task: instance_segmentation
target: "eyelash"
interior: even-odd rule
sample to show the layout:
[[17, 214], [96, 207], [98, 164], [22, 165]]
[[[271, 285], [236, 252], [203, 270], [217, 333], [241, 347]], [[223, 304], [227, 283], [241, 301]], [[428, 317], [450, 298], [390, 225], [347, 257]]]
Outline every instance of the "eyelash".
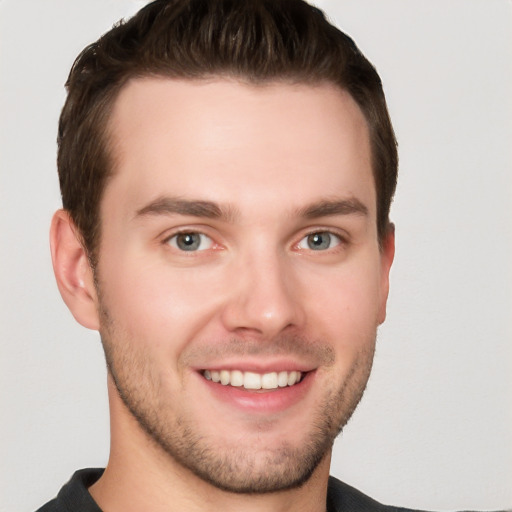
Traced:
[[[213, 239], [208, 235], [203, 232], [198, 230], [188, 229], [184, 229], [173, 233], [167, 237], [163, 240], [163, 244], [171, 245], [172, 246], [179, 251], [184, 253], [189, 252], [201, 252], [212, 248], [211, 246], [216, 245]], [[204, 249], [187, 251], [186, 249], [181, 249], [177, 244], [171, 244], [174, 238], [177, 242], [179, 236], [184, 236], [188, 235], [193, 236], [198, 234], [200, 238], [200, 242], [204, 241], [204, 238], [210, 239], [211, 245]]]
[[[295, 248], [315, 252], [325, 252], [334, 250], [341, 246], [346, 246], [348, 243], [348, 237], [331, 228], [317, 228], [302, 235], [298, 242], [292, 245]], [[196, 253], [205, 251], [213, 248], [217, 245], [213, 238], [200, 230], [194, 229], [180, 229], [165, 238], [162, 242], [165, 245], [170, 245], [175, 249], [182, 253]], [[188, 251], [181, 248], [176, 244], [170, 243], [173, 239], [177, 240], [180, 235], [199, 235], [201, 238], [201, 243], [206, 238], [211, 241], [211, 245], [205, 249], [193, 250]], [[338, 241], [334, 246], [323, 249], [317, 249], [302, 247], [298, 246], [310, 237], [315, 235], [329, 235], [329, 237], [334, 237]]]
[[[336, 233], [331, 230], [316, 230], [311, 232], [304, 235], [295, 246], [302, 249], [310, 250], [316, 252], [322, 252], [330, 250], [335, 248], [341, 245], [346, 244], [346, 240], [340, 234]], [[329, 246], [324, 249], [319, 247], [315, 248], [311, 247], [309, 238], [312, 237], [319, 236], [323, 237], [327, 234], [327, 241]], [[305, 242], [309, 247], [299, 247]], [[332, 246], [333, 238], [334, 238], [335, 245]], [[322, 240], [320, 237], [320, 247]]]

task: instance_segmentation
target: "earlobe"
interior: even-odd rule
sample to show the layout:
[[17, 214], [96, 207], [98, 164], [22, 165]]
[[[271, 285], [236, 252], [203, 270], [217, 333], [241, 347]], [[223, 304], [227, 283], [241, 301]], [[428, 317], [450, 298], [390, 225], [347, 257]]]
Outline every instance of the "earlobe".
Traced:
[[389, 292], [389, 280], [390, 270], [394, 259], [395, 251], [395, 228], [393, 224], [389, 224], [387, 232], [382, 242], [381, 253], [381, 291], [379, 317], [378, 319], [379, 325], [385, 322], [387, 301]]
[[99, 330], [98, 303], [93, 274], [86, 252], [77, 234], [75, 226], [68, 213], [64, 210], [58, 210], [53, 217], [50, 232], [50, 245], [54, 272], [59, 290], [64, 301], [74, 317], [81, 325], [94, 330]]

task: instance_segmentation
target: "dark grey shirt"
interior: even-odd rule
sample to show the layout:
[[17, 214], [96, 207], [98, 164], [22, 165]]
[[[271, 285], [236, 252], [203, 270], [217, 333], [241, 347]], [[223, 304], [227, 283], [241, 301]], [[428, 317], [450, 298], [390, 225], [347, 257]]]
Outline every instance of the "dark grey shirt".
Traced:
[[[97, 468], [93, 469], [85, 469], [75, 472], [70, 481], [63, 486], [56, 498], [40, 508], [37, 512], [102, 512], [88, 491], [89, 487], [97, 481], [103, 473], [103, 469]], [[421, 512], [403, 508], [383, 505], [350, 486], [330, 476], [329, 481], [326, 508], [327, 512]]]

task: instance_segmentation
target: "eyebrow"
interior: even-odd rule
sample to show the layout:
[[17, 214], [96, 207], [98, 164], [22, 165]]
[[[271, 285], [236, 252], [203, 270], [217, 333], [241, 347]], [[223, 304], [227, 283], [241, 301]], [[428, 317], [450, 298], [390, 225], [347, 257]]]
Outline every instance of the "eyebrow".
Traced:
[[186, 200], [178, 198], [168, 197], [162, 197], [153, 201], [136, 212], [136, 218], [151, 215], [166, 215], [174, 214], [215, 219], [229, 220], [233, 218], [235, 211], [232, 207], [223, 207], [216, 203], [211, 201], [201, 200]]
[[368, 208], [358, 199], [354, 197], [346, 199], [329, 199], [318, 201], [298, 210], [298, 215], [309, 219], [313, 219], [326, 216], [347, 215], [354, 215], [368, 216]]
[[[227, 221], [231, 220], [236, 216], [237, 210], [231, 206], [222, 206], [215, 202], [204, 200], [188, 200], [170, 197], [161, 197], [151, 202], [136, 212], [135, 218], [154, 215], [170, 215], [174, 214], [222, 220]], [[327, 199], [318, 201], [296, 210], [296, 214], [300, 217], [308, 219], [314, 219], [327, 216], [348, 215], [360, 215], [364, 216], [368, 215], [368, 208], [357, 198], [352, 197], [347, 199]]]

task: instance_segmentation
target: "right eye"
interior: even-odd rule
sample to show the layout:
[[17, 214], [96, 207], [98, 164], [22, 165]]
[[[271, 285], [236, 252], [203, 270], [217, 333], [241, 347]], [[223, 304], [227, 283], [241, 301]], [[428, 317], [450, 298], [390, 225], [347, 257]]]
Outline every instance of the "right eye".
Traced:
[[298, 247], [301, 249], [307, 249], [315, 251], [323, 251], [334, 248], [342, 243], [340, 237], [333, 233], [326, 231], [319, 231], [311, 233], [305, 237], [299, 242]]
[[182, 232], [174, 235], [167, 240], [167, 243], [171, 246], [181, 251], [190, 252], [202, 251], [209, 249], [213, 246], [213, 240], [203, 233], [191, 232]]

